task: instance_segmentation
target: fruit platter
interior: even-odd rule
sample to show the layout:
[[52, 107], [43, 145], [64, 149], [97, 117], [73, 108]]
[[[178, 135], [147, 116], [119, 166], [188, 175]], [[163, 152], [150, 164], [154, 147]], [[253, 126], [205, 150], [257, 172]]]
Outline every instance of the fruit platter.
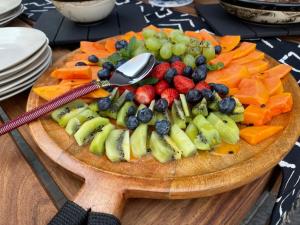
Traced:
[[176, 30], [167, 28], [160, 29], [151, 25], [138, 32], [131, 32], [96, 42], [81, 42], [79, 49], [67, 55], [54, 64], [34, 85], [28, 99], [27, 110], [30, 110], [75, 88], [95, 80], [108, 80], [113, 72], [133, 57], [146, 52], [152, 53], [156, 59], [156, 64], [147, 77], [135, 84], [121, 87], [107, 86], [99, 89], [58, 109], [29, 125], [33, 137], [40, 147], [52, 160], [76, 174], [86, 179], [89, 184], [100, 182], [93, 175], [101, 177], [103, 183], [118, 183], [119, 187], [113, 187], [133, 197], [184, 198], [207, 196], [230, 190], [250, 182], [269, 171], [273, 167], [289, 152], [299, 135], [299, 96], [298, 85], [289, 73], [292, 68], [285, 64], [280, 64], [270, 57], [257, 49], [255, 43], [241, 41], [239, 36], [216, 37], [205, 30], [198, 32]]

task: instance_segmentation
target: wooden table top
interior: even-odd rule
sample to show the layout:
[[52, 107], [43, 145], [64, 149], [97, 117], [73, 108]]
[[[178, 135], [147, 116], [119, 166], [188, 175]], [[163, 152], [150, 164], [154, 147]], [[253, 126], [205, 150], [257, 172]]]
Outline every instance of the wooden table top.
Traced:
[[[45, 156], [31, 138], [27, 124], [18, 130], [37, 158], [29, 163], [25, 160], [12, 136], [7, 134], [0, 137], [0, 205], [0, 225], [45, 225], [56, 214], [57, 208], [64, 199], [50, 199], [53, 195], [52, 191], [51, 182], [45, 185], [39, 181], [44, 179], [45, 173], [40, 173], [32, 169], [40, 166], [35, 160], [39, 160], [45, 167], [63, 193], [68, 199], [72, 199], [80, 188], [83, 182], [79, 179], [51, 161]], [[189, 200], [171, 200], [129, 199], [126, 205], [123, 216], [121, 219], [123, 225], [140, 225], [138, 224], [148, 225], [152, 224], [177, 225], [189, 224], [190, 225], [217, 225], [221, 224], [234, 225], [240, 224], [263, 192], [271, 186], [274, 187], [274, 191], [278, 190], [279, 179], [278, 178], [275, 187], [271, 177], [275, 175], [269, 172], [265, 176], [250, 184], [234, 191], [208, 198], [195, 199]], [[14, 118], [19, 114], [24, 112], [28, 94], [28, 90], [0, 103], [2, 108], [10, 118]], [[53, 59], [54, 61], [69, 51], [68, 49], [60, 48], [55, 48], [53, 51]], [[193, 4], [179, 8], [179, 11], [196, 15]], [[19, 20], [15, 20], [10, 26], [30, 26]], [[209, 3], [216, 2], [215, 0], [201, 0], [200, 3]], [[291, 40], [299, 41], [300, 37], [295, 37]], [[19, 144], [24, 146], [21, 141]]]

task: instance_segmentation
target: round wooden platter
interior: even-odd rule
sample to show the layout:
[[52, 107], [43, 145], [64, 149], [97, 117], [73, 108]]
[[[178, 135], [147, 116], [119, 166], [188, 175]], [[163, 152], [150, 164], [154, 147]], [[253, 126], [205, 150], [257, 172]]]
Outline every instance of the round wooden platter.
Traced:
[[[208, 152], [202, 152], [194, 156], [180, 160], [162, 164], [156, 161], [150, 154], [139, 160], [128, 162], [112, 163], [104, 156], [99, 157], [89, 152], [87, 146], [79, 147], [72, 136], [71, 137], [48, 116], [43, 117], [29, 125], [33, 138], [45, 154], [55, 162], [86, 181], [74, 201], [86, 209], [90, 208], [94, 211], [109, 213], [120, 216], [126, 199], [131, 197], [142, 198], [153, 198], [180, 199], [201, 197], [213, 195], [231, 190], [251, 182], [264, 174], [276, 165], [291, 149], [299, 135], [300, 123], [300, 94], [298, 85], [292, 76], [288, 75], [283, 81], [285, 90], [291, 92], [293, 96], [294, 104], [292, 111], [274, 118], [270, 124], [284, 125], [284, 130], [278, 134], [255, 146], [250, 145], [243, 141], [239, 141], [240, 151], [235, 155], [219, 155]], [[51, 70], [63, 66], [67, 59], [80, 50], [76, 50], [59, 60], [36, 82], [35, 86], [55, 84], [59, 81], [50, 77]], [[46, 102], [31, 91], [28, 99], [27, 110], [30, 110]], [[273, 58], [267, 57], [272, 66], [278, 64]]]

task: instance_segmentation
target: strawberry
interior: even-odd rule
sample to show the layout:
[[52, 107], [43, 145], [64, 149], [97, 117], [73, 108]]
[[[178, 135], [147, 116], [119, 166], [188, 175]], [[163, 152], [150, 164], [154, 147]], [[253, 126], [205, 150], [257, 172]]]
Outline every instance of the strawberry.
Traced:
[[171, 104], [172, 106], [173, 101], [179, 97], [179, 94], [177, 90], [173, 88], [168, 88], [164, 90], [161, 95], [161, 98], [165, 98], [168, 102], [169, 107]]
[[155, 91], [157, 95], [161, 95], [161, 94], [165, 89], [169, 88], [169, 85], [167, 81], [163, 80], [159, 81], [155, 86]]
[[172, 63], [171, 66], [171, 67], [176, 69], [178, 75], [182, 75], [185, 67], [187, 66], [181, 61], [176, 61]]
[[154, 67], [151, 73], [152, 77], [154, 77], [160, 80], [162, 80], [163, 79], [166, 72], [170, 67], [170, 64], [168, 62], [164, 62], [162, 63], [161, 63]]
[[204, 89], [210, 89], [210, 88], [209, 84], [204, 81], [201, 81], [198, 83], [197, 84], [195, 87], [195, 89], [200, 90], [198, 91], [202, 91]]
[[181, 93], [186, 94], [189, 90], [194, 88], [195, 86], [195, 85], [192, 79], [190, 79], [182, 75], [177, 75], [176, 77], [175, 75], [173, 82], [176, 89], [177, 91], [178, 89], [179, 93]]
[[118, 89], [121, 95], [125, 90], [131, 91], [129, 92], [135, 93], [136, 89], [132, 86], [130, 85], [126, 85], [128, 86], [120, 86]]
[[155, 90], [153, 86], [151, 85], [145, 85], [137, 88], [135, 95], [135, 100], [140, 104], [149, 104], [155, 97]]

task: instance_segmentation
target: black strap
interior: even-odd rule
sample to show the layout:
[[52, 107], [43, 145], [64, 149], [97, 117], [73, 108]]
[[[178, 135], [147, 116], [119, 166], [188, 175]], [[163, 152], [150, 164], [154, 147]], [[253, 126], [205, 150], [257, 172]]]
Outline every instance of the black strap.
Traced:
[[88, 225], [121, 225], [121, 224], [120, 220], [116, 217], [110, 214], [101, 213], [91, 212], [90, 212], [88, 216]]
[[67, 201], [62, 207], [59, 211], [54, 217], [48, 224], [49, 225], [82, 225], [86, 224], [88, 213], [81, 207], [75, 203], [70, 201]]

